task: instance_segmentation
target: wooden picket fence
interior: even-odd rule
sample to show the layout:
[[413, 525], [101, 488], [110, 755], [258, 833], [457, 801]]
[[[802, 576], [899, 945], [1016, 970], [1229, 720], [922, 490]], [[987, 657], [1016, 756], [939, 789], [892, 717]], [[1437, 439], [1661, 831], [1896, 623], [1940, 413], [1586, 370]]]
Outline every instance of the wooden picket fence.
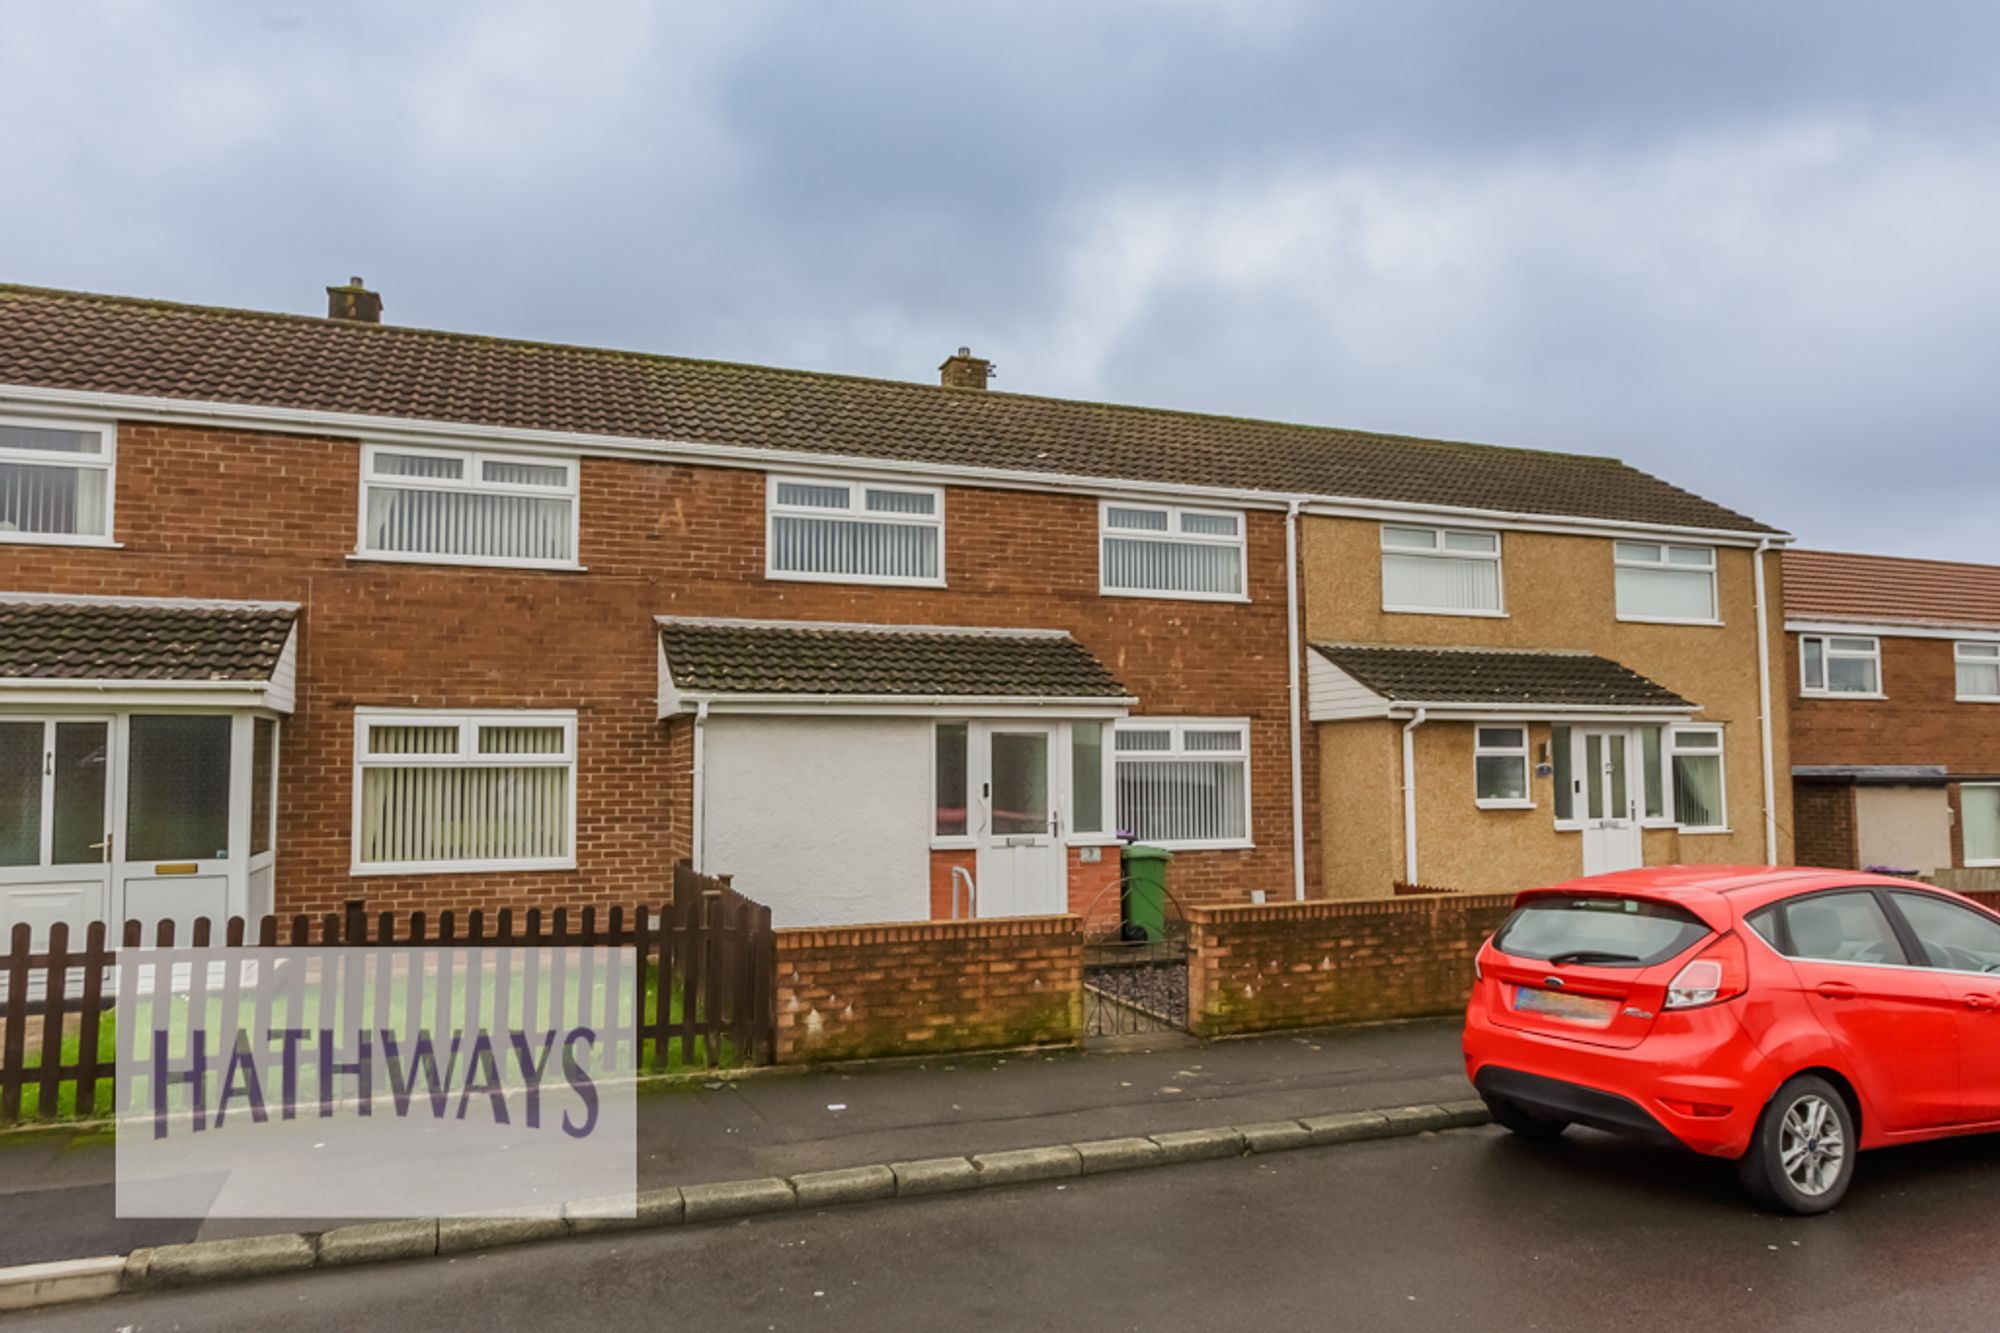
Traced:
[[[657, 1069], [769, 1063], [774, 1058], [776, 942], [769, 909], [733, 891], [726, 878], [697, 875], [684, 862], [676, 867], [671, 900], [659, 908], [499, 911], [369, 914], [352, 904], [346, 912], [261, 918], [253, 929], [242, 917], [216, 923], [198, 918], [183, 940], [170, 920], [153, 924], [151, 948], [212, 946], [290, 948], [455, 946], [488, 950], [630, 945], [635, 951], [640, 983], [631, 999], [636, 1062]], [[93, 1114], [114, 1076], [110, 1039], [116, 995], [111, 973], [123, 950], [146, 948], [141, 922], [128, 920], [115, 947], [103, 922], [90, 923], [78, 948], [66, 923], [52, 925], [45, 949], [33, 950], [29, 924], [17, 922], [0, 965], [0, 1124]]]

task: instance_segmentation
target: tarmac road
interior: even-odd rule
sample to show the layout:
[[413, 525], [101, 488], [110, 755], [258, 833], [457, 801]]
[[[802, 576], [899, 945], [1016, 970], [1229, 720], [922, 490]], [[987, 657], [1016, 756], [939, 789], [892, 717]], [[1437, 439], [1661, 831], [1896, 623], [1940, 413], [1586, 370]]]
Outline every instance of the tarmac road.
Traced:
[[524, 1329], [855, 1330], [1089, 1329], [1542, 1330], [1812, 1330], [1816, 1333], [1983, 1333], [2000, 1327], [2000, 1138], [1870, 1153], [1846, 1205], [1826, 1218], [1760, 1215], [1743, 1202], [1728, 1166], [1577, 1130], [1556, 1146], [1525, 1145], [1492, 1128], [960, 1195], [503, 1250], [476, 1256], [145, 1295], [0, 1318], [0, 1329], [99, 1330], [229, 1329], [338, 1330]]

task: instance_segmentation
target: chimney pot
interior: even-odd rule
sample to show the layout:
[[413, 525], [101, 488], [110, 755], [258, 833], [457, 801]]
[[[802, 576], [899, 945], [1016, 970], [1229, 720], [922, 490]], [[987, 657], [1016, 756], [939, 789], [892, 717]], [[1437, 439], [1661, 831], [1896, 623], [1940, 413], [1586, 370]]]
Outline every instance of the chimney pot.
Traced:
[[382, 301], [379, 294], [366, 288], [362, 277], [355, 275], [343, 286], [330, 286], [326, 289], [328, 297], [328, 319], [377, 324], [381, 323]]
[[950, 389], [968, 389], [985, 390], [995, 369], [989, 360], [973, 356], [968, 347], [961, 346], [955, 355], [947, 358], [939, 367], [941, 386]]

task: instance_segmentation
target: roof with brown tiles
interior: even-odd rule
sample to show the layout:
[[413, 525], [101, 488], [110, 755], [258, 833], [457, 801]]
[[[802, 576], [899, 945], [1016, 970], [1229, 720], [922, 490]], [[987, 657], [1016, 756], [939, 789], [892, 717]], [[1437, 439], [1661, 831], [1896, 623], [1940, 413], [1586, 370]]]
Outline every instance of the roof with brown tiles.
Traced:
[[239, 606], [157, 602], [0, 600], [0, 679], [127, 681], [264, 681], [273, 675], [297, 614], [296, 608], [261, 604]]
[[2000, 566], [1806, 550], [1785, 550], [1782, 558], [1786, 617], [1805, 620], [1907, 623], [1914, 625], [2000, 627]]
[[1128, 694], [1106, 667], [1068, 635], [936, 628], [885, 629], [775, 622], [661, 620], [660, 628], [670, 676], [677, 690], [698, 695], [758, 694], [1021, 699], [1119, 699]]
[[1581, 652], [1540, 652], [1491, 649], [1432, 648], [1314, 643], [1314, 650], [1366, 687], [1392, 702], [1485, 704], [1522, 707], [1693, 708], [1691, 702], [1614, 660]]
[[0, 285], [0, 384], [254, 405], [954, 466], [979, 466], [1036, 474], [1236, 489], [1761, 533], [1776, 530], [1612, 459], [1161, 410], [503, 339], [447, 332]]

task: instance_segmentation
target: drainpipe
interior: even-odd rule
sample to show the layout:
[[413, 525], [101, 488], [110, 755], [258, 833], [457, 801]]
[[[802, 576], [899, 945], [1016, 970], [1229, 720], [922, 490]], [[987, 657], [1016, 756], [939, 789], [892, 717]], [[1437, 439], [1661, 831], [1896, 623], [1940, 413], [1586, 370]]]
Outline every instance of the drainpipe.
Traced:
[[1304, 808], [1302, 785], [1302, 723], [1299, 584], [1297, 532], [1302, 500], [1294, 498], [1290, 503], [1286, 515], [1288, 689], [1293, 880], [1296, 899], [1303, 901], [1307, 896], [1305, 863]]
[[1405, 852], [1405, 882], [1413, 885], [1418, 883], [1417, 818], [1416, 792], [1414, 782], [1414, 751], [1413, 732], [1426, 721], [1427, 709], [1419, 707], [1402, 730], [1403, 801]]
[[692, 736], [692, 804], [691, 859], [692, 869], [698, 873], [703, 872], [705, 738], [704, 734], [709, 705], [706, 699], [697, 703]]
[[1762, 766], [1766, 864], [1777, 864], [1777, 823], [1775, 809], [1775, 786], [1769, 630], [1765, 567], [1765, 554], [1773, 548], [1769, 538], [1760, 542], [1753, 555], [1753, 577], [1756, 613], [1757, 654], [1759, 675], [1759, 715]]

